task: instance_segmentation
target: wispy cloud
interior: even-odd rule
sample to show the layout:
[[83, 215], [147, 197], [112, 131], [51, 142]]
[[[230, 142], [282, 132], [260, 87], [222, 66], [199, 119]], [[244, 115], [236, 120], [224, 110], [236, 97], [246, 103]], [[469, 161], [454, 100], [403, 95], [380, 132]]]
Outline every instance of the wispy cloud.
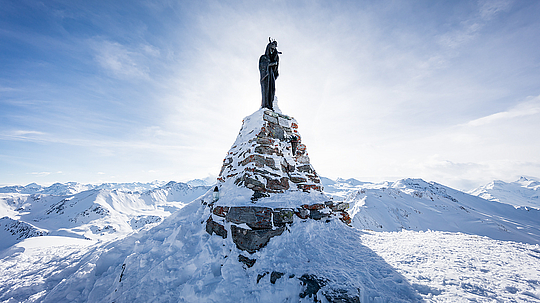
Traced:
[[510, 9], [513, 1], [505, 0], [484, 0], [479, 2], [478, 13], [470, 15], [470, 18], [461, 21], [457, 29], [442, 34], [439, 39], [439, 44], [449, 50], [456, 50], [462, 46], [474, 40], [478, 36], [480, 31], [487, 25], [489, 21], [499, 14]]
[[493, 114], [470, 121], [465, 125], [474, 126], [479, 126], [506, 120], [528, 116], [535, 115], [540, 113], [540, 96], [532, 99], [518, 104], [515, 106], [505, 111]]
[[155, 56], [159, 56], [160, 52], [157, 48], [149, 45], [143, 45], [141, 49], [136, 49], [130, 48], [117, 42], [105, 40], [92, 40], [90, 43], [95, 53], [95, 59], [101, 67], [111, 73], [116, 77], [123, 79], [135, 79], [140, 78], [145, 79], [149, 79], [149, 68], [146, 62], [145, 55]]
[[501, 12], [508, 11], [514, 1], [512, 0], [483, 0], [479, 2], [479, 7], [480, 17], [485, 20], [489, 20]]
[[13, 140], [34, 141], [42, 141], [44, 135], [45, 137], [46, 133], [40, 131], [30, 130], [11, 130], [7, 131], [4, 131], [0, 132], [0, 140]]

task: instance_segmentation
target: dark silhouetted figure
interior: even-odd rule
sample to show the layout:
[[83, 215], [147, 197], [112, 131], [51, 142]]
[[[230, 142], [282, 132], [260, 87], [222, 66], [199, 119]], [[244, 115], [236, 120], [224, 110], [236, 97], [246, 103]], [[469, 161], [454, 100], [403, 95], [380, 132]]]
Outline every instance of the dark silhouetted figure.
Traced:
[[273, 40], [269, 37], [269, 42], [266, 47], [265, 54], [260, 57], [259, 64], [260, 77], [262, 97], [262, 107], [267, 109], [273, 110], [273, 103], [275, 92], [275, 80], [279, 75], [278, 70], [279, 58], [278, 54], [282, 54], [277, 49], [277, 41]]

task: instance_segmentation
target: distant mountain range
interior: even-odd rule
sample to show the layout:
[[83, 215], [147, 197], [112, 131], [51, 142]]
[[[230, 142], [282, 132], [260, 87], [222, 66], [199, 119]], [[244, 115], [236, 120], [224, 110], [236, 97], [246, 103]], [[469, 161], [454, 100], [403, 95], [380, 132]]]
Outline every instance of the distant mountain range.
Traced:
[[[522, 177], [514, 182], [495, 181], [466, 193], [439, 184], [418, 179], [405, 179], [394, 182], [371, 183], [350, 179], [333, 180], [322, 177], [322, 181], [326, 193], [333, 199], [348, 202], [353, 226], [376, 231], [429, 230], [454, 231], [488, 236], [497, 239], [540, 244], [539, 200], [540, 183], [532, 178]], [[97, 240], [107, 240], [124, 236], [141, 228], [154, 226], [172, 213], [208, 191], [211, 187], [208, 180], [197, 179], [186, 183], [171, 182], [131, 183], [106, 183], [98, 185], [82, 184], [76, 182], [58, 183], [45, 187], [34, 183], [23, 186], [0, 187], [0, 238], [3, 240], [0, 249], [4, 249], [26, 238], [44, 235], [61, 236]]]
[[63, 184], [57, 183], [45, 188], [36, 184], [0, 188], [0, 248], [1, 250], [27, 238], [41, 235], [62, 236], [95, 240], [108, 240], [123, 236], [147, 226], [154, 226], [172, 213], [206, 192], [211, 186], [193, 186], [186, 183], [172, 182], [133, 183], [90, 185], [85, 185], [73, 182]]
[[471, 194], [489, 200], [509, 204], [518, 207], [527, 207], [540, 209], [540, 182], [535, 178], [522, 176], [515, 182], [508, 183], [498, 180], [490, 182], [490, 183], [468, 192]]

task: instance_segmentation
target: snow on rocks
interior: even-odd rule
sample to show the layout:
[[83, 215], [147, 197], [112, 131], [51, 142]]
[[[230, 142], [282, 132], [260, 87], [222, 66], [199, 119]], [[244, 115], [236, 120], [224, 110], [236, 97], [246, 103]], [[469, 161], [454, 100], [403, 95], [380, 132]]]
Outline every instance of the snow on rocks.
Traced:
[[269, 110], [262, 108], [244, 119], [242, 127], [233, 145], [224, 160], [222, 168], [218, 178], [221, 195], [228, 205], [251, 202], [235, 199], [244, 195], [233, 194], [239, 189], [249, 190], [252, 194], [250, 200], [255, 201], [269, 196], [287, 191], [299, 191], [307, 193], [314, 192], [322, 193], [322, 185], [319, 177], [311, 165], [305, 145], [301, 143], [301, 137], [298, 131], [298, 124], [294, 118]]
[[[43, 187], [36, 184], [30, 184], [22, 189], [28, 192], [34, 189], [34, 193], [20, 193], [16, 192], [0, 193], [0, 232], [1, 238], [0, 249], [4, 249], [26, 238], [48, 234], [53, 235], [106, 241], [125, 236], [132, 232], [155, 225], [173, 212], [206, 192], [211, 187], [207, 186], [195, 186], [171, 181], [166, 184], [157, 182], [145, 185], [150, 187], [157, 183], [165, 185], [143, 192], [134, 192], [127, 190], [90, 189], [72, 194], [61, 194], [61, 187], [56, 183], [53, 187], [57, 189], [53, 194], [44, 194]], [[131, 185], [123, 184], [122, 188], [128, 189], [145, 187], [138, 182]], [[79, 188], [75, 182], [70, 182], [65, 184], [67, 188]], [[106, 187], [111, 184], [105, 184], [96, 188]], [[52, 187], [47, 187], [50, 192]]]
[[[169, 217], [161, 224], [150, 230], [139, 232], [119, 241], [105, 245], [98, 250], [92, 251], [73, 266], [74, 272], [60, 281], [53, 289], [44, 286], [41, 302], [169, 302], [359, 302], [415, 302], [421, 298], [404, 277], [360, 241], [361, 233], [337, 220], [326, 222], [311, 220], [298, 220], [288, 226], [281, 236], [275, 237], [263, 248], [252, 253], [241, 251], [230, 237], [225, 238], [207, 235], [205, 221], [210, 214], [209, 208], [196, 200]], [[18, 289], [12, 289], [8, 295], [15, 297]]]
[[28, 223], [19, 220], [15, 220], [8, 217], [4, 217], [0, 219], [0, 239], [2, 239], [0, 246], [0, 250], [7, 248], [20, 241], [28, 238], [35, 237], [44, 236], [50, 233], [46, 230], [38, 228]]

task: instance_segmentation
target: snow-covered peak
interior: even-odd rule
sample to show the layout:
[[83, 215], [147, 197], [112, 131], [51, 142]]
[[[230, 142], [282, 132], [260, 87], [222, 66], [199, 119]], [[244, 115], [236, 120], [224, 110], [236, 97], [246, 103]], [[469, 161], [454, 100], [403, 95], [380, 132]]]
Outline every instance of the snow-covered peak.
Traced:
[[508, 183], [500, 180], [496, 180], [473, 190], [469, 191], [470, 194], [481, 197], [488, 200], [509, 204], [518, 207], [522, 206], [540, 209], [540, 182], [530, 177], [526, 177], [522, 176], [516, 181]]
[[345, 183], [351, 186], [356, 186], [363, 185], [369, 182], [364, 182], [357, 180], [353, 178], [345, 179], [341, 178], [337, 178], [336, 181], [338, 183]]
[[536, 180], [535, 178], [522, 176], [515, 182], [522, 185], [522, 187], [533, 189], [536, 189], [540, 188], [540, 181]]

